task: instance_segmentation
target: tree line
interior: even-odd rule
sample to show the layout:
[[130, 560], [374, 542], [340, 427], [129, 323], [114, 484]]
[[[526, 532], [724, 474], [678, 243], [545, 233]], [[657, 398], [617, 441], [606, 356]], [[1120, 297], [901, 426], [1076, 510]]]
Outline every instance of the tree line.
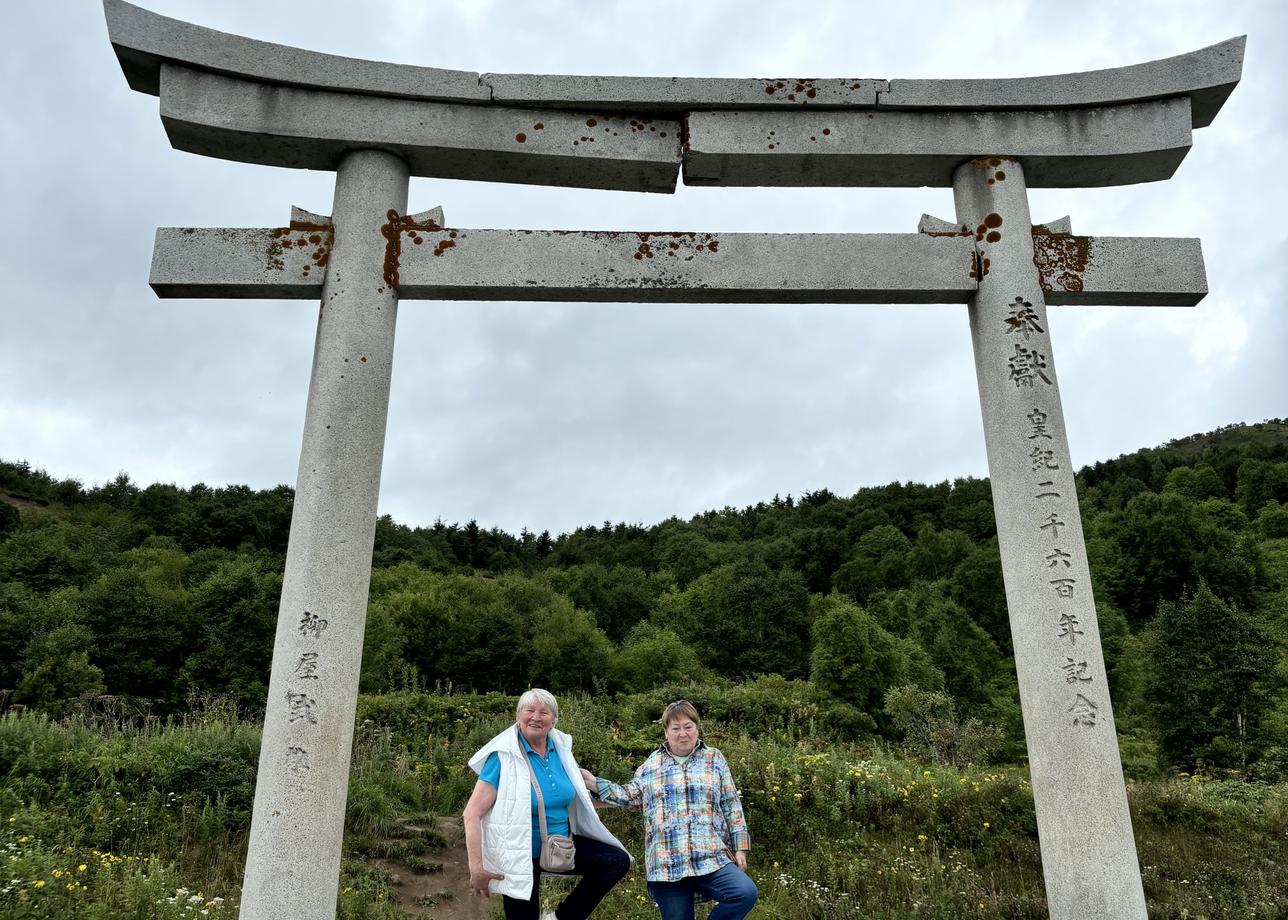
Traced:
[[[382, 516], [377, 525], [362, 674], [364, 692], [431, 686], [512, 693], [530, 685], [603, 694], [636, 693], [686, 679], [718, 686], [774, 674], [825, 702], [822, 712], [842, 732], [892, 735], [908, 728], [908, 713], [935, 710], [952, 724], [989, 726], [1022, 752], [1017, 690], [989, 484], [982, 478], [933, 484], [893, 483], [838, 497], [827, 489], [645, 525], [606, 522], [558, 535], [443, 523], [414, 528]], [[1125, 758], [1132, 769], [1211, 767], [1277, 777], [1288, 775], [1288, 421], [1222, 428], [1086, 467], [1077, 478], [1107, 668]], [[95, 488], [53, 477], [25, 462], [0, 462], [0, 690], [5, 702], [65, 713], [87, 698], [107, 694], [162, 715], [181, 711], [193, 694], [224, 693], [252, 712], [264, 704], [293, 494], [290, 488], [138, 486], [126, 474]]]

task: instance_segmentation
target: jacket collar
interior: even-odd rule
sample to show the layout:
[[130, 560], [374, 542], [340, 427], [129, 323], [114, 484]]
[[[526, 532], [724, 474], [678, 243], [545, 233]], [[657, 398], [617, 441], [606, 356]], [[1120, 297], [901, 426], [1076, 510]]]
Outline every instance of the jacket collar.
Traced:
[[[679, 757], [670, 750], [667, 742], [663, 741], [657, 750], [662, 753], [674, 758]], [[704, 740], [700, 737], [693, 750], [688, 756], [692, 757], [707, 747]]]

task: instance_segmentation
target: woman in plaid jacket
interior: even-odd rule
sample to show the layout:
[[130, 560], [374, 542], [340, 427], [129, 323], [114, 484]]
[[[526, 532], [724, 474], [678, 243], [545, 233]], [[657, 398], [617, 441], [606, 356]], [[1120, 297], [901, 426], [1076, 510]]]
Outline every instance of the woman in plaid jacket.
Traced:
[[757, 902], [757, 889], [746, 873], [750, 838], [736, 789], [725, 756], [699, 739], [699, 716], [693, 704], [683, 700], [668, 705], [662, 717], [666, 741], [643, 762], [630, 782], [621, 786], [581, 770], [587, 788], [604, 803], [641, 809], [645, 820], [646, 867], [649, 893], [660, 908], [662, 920], [693, 920], [695, 897], [717, 902], [708, 920], [742, 920]]

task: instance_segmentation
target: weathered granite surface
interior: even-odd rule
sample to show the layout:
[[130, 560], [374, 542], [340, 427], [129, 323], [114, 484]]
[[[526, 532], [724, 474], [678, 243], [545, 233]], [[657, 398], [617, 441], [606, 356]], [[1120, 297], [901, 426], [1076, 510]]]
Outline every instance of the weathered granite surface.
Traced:
[[174, 146], [199, 154], [286, 167], [330, 169], [346, 151], [368, 146], [386, 150], [408, 163], [414, 175], [608, 189], [674, 191], [677, 163], [683, 158], [685, 182], [702, 185], [948, 185], [957, 164], [986, 151], [1019, 157], [1033, 186], [1066, 187], [1126, 184], [1168, 178], [1189, 149], [1189, 128], [1208, 125], [1242, 74], [1243, 37], [1193, 52], [1139, 65], [1058, 76], [984, 80], [892, 80], [865, 78], [677, 78], [474, 73], [352, 59], [257, 41], [157, 15], [121, 0], [103, 0], [110, 38], [131, 87], [161, 96], [162, 116]]
[[1165, 100], [1114, 107], [993, 112], [904, 111], [846, 112], [694, 112], [689, 115], [684, 167], [685, 184], [732, 186], [951, 186], [954, 170], [963, 162], [989, 151], [1003, 151], [1022, 160], [1031, 187], [1090, 187], [1154, 181], [1171, 177], [1191, 145], [1189, 101], [1184, 96]]
[[878, 104], [884, 109], [946, 109], [977, 110], [1093, 107], [1184, 96], [1191, 100], [1192, 126], [1199, 129], [1210, 124], [1240, 79], [1247, 36], [1241, 36], [1185, 54], [1119, 68], [1044, 76], [997, 79], [891, 79]]
[[348, 58], [245, 38], [160, 15], [121, 0], [103, 0], [111, 42], [131, 86], [140, 92], [158, 94], [160, 65], [168, 62], [274, 84], [451, 102], [500, 103], [520, 106], [631, 109], [641, 114], [709, 109], [794, 108], [1032, 109], [1106, 106], [1178, 96], [1191, 98], [1194, 128], [1208, 125], [1240, 78], [1245, 41], [1242, 36], [1189, 53], [1124, 67], [1059, 75], [996, 79], [876, 79], [869, 77], [796, 77], [726, 78], [600, 76], [479, 73]]
[[[974, 233], [963, 236], [954, 225], [932, 234], [763, 234], [521, 231], [442, 228], [441, 211], [436, 220], [417, 215], [397, 235], [396, 263], [401, 299], [707, 303], [966, 303], [978, 288], [973, 269]], [[164, 228], [157, 232], [150, 282], [158, 297], [314, 299], [322, 292], [317, 260], [325, 253], [325, 232], [304, 222], [278, 229]], [[1050, 304], [1195, 305], [1208, 289], [1198, 240], [1189, 239], [1073, 237], [1034, 227], [1042, 284]]]
[[383, 245], [380, 229], [388, 209], [405, 210], [409, 183], [405, 164], [380, 151], [359, 151], [339, 163], [332, 220], [308, 233], [316, 274], [325, 275], [272, 663], [240, 913], [242, 920], [334, 917], [352, 744], [389, 395], [397, 304], [396, 290], [382, 286]]
[[1022, 166], [1012, 158], [988, 157], [962, 165], [953, 181], [958, 223], [971, 229], [980, 257], [980, 287], [970, 304], [969, 316], [988, 461], [1049, 911], [1053, 920], [1146, 920], [1146, 907], [1128, 807], [1075, 484], [1044, 295], [1034, 260], [1034, 241]]
[[236, 161], [299, 168], [331, 170], [349, 150], [377, 148], [399, 156], [416, 176], [657, 192], [673, 192], [680, 165], [680, 124], [676, 121], [560, 111], [476, 106], [328, 92], [259, 83], [167, 64], [162, 66], [160, 108], [167, 134], [175, 148]]

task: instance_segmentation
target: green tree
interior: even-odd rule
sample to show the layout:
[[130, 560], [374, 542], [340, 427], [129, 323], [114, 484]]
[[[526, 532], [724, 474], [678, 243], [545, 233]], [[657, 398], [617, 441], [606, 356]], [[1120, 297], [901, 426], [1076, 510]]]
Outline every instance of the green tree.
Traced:
[[1225, 499], [1229, 497], [1227, 488], [1220, 476], [1210, 464], [1201, 461], [1192, 467], [1184, 466], [1175, 468], [1167, 475], [1163, 492], [1176, 492], [1194, 501], [1201, 501], [1211, 498]]
[[816, 595], [812, 601], [814, 620], [810, 679], [821, 689], [869, 714], [885, 732], [892, 726], [883, 704], [886, 693], [894, 687], [913, 686], [931, 690], [943, 690], [943, 677], [917, 643], [891, 635], [868, 612], [836, 594], [824, 597]]
[[835, 589], [861, 604], [876, 591], [893, 589], [908, 586], [910, 578], [909, 560], [912, 552], [912, 544], [898, 527], [888, 524], [874, 527], [859, 538], [848, 560], [837, 569], [832, 582]]
[[262, 709], [266, 701], [282, 582], [278, 561], [269, 554], [238, 555], [224, 561], [192, 592], [189, 625], [183, 633], [183, 646], [189, 651], [176, 686], [181, 697], [192, 690], [231, 694], [244, 707], [253, 711]]
[[1221, 600], [1204, 584], [1194, 594], [1185, 600], [1161, 603], [1154, 629], [1154, 667], [1149, 691], [1159, 729], [1161, 756], [1172, 767], [1192, 767], [1200, 758], [1210, 765], [1241, 768], [1259, 752], [1262, 719], [1269, 706], [1261, 685], [1273, 672], [1276, 654], [1270, 637], [1251, 616]]
[[617, 656], [617, 680], [623, 690], [630, 693], [643, 692], [664, 684], [706, 680], [711, 674], [700, 664], [696, 651], [671, 630], [646, 621], [635, 626], [628, 635]]
[[11, 690], [17, 687], [22, 674], [22, 657], [37, 628], [36, 610], [40, 597], [18, 582], [0, 582], [0, 690]]
[[102, 531], [91, 526], [77, 524], [50, 516], [38, 516], [0, 544], [0, 581], [16, 581], [35, 591], [44, 592], [67, 586], [83, 586], [97, 574], [103, 560], [111, 556], [111, 548]]
[[581, 691], [586, 692], [607, 689], [611, 679], [612, 644], [596, 626], [590, 614], [573, 606], [566, 598], [556, 595], [540, 608], [540, 612], [534, 621], [530, 648], [529, 681], [532, 686], [543, 686], [555, 692]]
[[921, 528], [909, 555], [909, 567], [912, 577], [923, 580], [932, 581], [949, 577], [958, 565], [974, 551], [975, 545], [966, 534], [955, 530], [936, 531], [932, 524], [925, 524]]
[[191, 644], [188, 598], [186, 591], [163, 588], [133, 568], [115, 568], [109, 570], [84, 589], [81, 596], [83, 621], [93, 634], [92, 662], [102, 670], [108, 693], [177, 703], [175, 681]]
[[89, 630], [81, 624], [72, 622], [39, 632], [30, 642], [24, 654], [23, 675], [14, 695], [15, 701], [60, 714], [67, 702], [86, 694], [101, 694], [105, 687], [102, 671], [90, 662], [89, 653], [93, 638]]
[[0, 542], [20, 528], [21, 522], [21, 516], [17, 508], [13, 505], [6, 501], [0, 500]]
[[29, 609], [32, 618], [31, 636], [22, 654], [21, 675], [14, 693], [15, 701], [48, 710], [55, 715], [61, 714], [67, 702], [85, 694], [102, 693], [105, 687], [103, 673], [89, 661], [94, 637], [81, 621], [82, 613], [78, 589], [70, 588], [55, 591], [37, 600]]
[[1012, 652], [1012, 639], [999, 550], [995, 539], [986, 544], [977, 547], [954, 568], [949, 584], [949, 594], [954, 601], [969, 613], [973, 620], [987, 632], [1002, 653], [1009, 656]]
[[806, 676], [809, 659], [809, 595], [800, 574], [786, 570], [775, 572], [758, 559], [745, 559], [720, 567], [696, 580], [688, 589], [662, 596], [654, 621], [672, 628], [698, 651], [702, 661], [723, 676], [739, 678], [774, 673], [788, 678]]
[[703, 535], [685, 526], [667, 535], [661, 542], [660, 560], [663, 567], [671, 573], [680, 589], [686, 587], [703, 574], [710, 571], [716, 565], [716, 553], [714, 545]]
[[621, 565], [607, 566], [597, 563], [586, 563], [559, 569], [547, 569], [539, 576], [556, 591], [567, 597], [578, 607], [593, 613], [596, 625], [614, 642], [621, 642], [635, 625], [647, 619], [658, 599], [667, 588], [669, 581], [664, 575], [649, 575], [639, 568]]
[[944, 688], [969, 714], [988, 704], [1000, 682], [1010, 683], [1010, 672], [993, 640], [964, 610], [945, 595], [942, 583], [918, 582], [911, 588], [876, 595], [869, 600], [865, 610], [886, 630], [897, 637], [910, 639], [928, 654], [932, 663], [943, 675]]

